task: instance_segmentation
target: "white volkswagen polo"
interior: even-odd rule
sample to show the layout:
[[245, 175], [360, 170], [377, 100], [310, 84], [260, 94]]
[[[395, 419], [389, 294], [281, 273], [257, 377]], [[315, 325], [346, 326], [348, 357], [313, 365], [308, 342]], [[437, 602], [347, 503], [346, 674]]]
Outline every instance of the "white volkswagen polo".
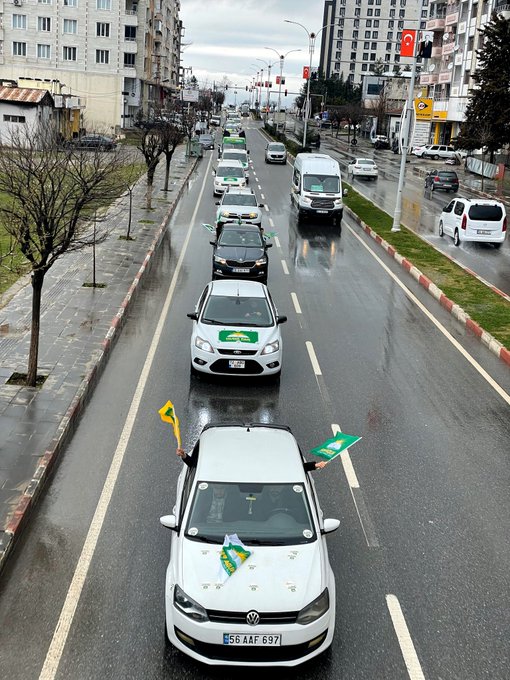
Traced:
[[[296, 441], [287, 427], [257, 423], [248, 425], [207, 425], [178, 479], [176, 503], [172, 515], [161, 516], [161, 523], [172, 530], [170, 560], [166, 573], [165, 594], [167, 640], [178, 649], [197, 660], [213, 665], [296, 666], [318, 655], [331, 645], [335, 626], [335, 578], [329, 562], [325, 535], [339, 527], [339, 520], [323, 518], [314, 485]], [[227, 576], [220, 560], [225, 537], [235, 535], [245, 548], [244, 561]]]
[[[193, 376], [199, 372], [218, 375], [263, 376], [280, 376], [282, 357], [282, 340], [279, 325], [287, 320], [287, 316], [279, 316], [275, 305], [266, 286], [259, 282], [237, 279], [212, 281], [207, 285], [199, 299], [195, 311], [186, 315], [194, 321], [191, 337], [191, 372]], [[238, 263], [240, 276], [243, 272], [242, 265]]]

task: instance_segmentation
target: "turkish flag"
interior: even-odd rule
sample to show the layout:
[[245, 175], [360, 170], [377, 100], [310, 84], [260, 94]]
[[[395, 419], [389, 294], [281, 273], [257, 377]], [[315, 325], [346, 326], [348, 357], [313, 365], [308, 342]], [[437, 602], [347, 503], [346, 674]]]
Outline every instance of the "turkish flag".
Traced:
[[416, 30], [404, 29], [402, 35], [400, 50], [400, 57], [413, 57], [415, 52]]
[[303, 69], [303, 79], [308, 80], [310, 76], [310, 67], [308, 66], [304, 66]]

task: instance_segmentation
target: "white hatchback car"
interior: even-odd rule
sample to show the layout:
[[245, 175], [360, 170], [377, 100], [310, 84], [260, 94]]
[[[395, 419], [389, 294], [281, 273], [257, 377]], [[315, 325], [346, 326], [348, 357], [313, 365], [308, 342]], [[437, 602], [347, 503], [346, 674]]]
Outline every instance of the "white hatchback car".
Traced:
[[228, 187], [237, 187], [242, 188], [246, 186], [246, 177], [242, 162], [238, 160], [222, 161], [220, 160], [215, 171], [213, 191], [213, 196], [222, 195]]
[[492, 243], [495, 248], [499, 248], [505, 239], [507, 228], [507, 218], [504, 204], [496, 200], [487, 200], [463, 198], [456, 198], [443, 208], [439, 221], [439, 236], [447, 234], [453, 237], [456, 247], [464, 241]]
[[[272, 376], [277, 379], [281, 372], [282, 360], [282, 340], [279, 325], [287, 321], [287, 316], [279, 316], [275, 305], [266, 286], [260, 282], [237, 279], [212, 281], [208, 284], [201, 295], [194, 312], [186, 315], [194, 321], [191, 337], [191, 374], [196, 376], [199, 372], [216, 375], [259, 376]], [[239, 275], [250, 272], [240, 267]]]
[[[178, 649], [195, 659], [210, 665], [264, 666], [296, 666], [318, 655], [331, 645], [335, 626], [335, 579], [328, 557], [326, 535], [339, 527], [339, 520], [323, 518], [315, 488], [295, 438], [287, 427], [259, 423], [244, 425], [207, 425], [179, 477], [173, 514], [161, 517], [162, 525], [173, 530], [165, 586], [166, 628], [167, 640]], [[230, 576], [222, 575], [220, 556], [225, 536], [235, 534], [251, 554]]]
[[348, 164], [347, 168], [348, 174], [352, 174], [352, 176], [365, 177], [375, 179], [378, 177], [378, 169], [374, 160], [365, 158], [356, 158]]
[[435, 145], [428, 144], [413, 148], [412, 153], [418, 157], [423, 158], [431, 158], [435, 160], [442, 159], [456, 159], [456, 151], [452, 146], [435, 144]]

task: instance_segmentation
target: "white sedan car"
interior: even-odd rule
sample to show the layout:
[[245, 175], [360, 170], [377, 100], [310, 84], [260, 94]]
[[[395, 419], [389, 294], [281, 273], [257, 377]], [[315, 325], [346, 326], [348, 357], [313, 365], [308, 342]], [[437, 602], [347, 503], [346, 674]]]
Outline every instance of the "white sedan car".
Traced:
[[[277, 379], [281, 372], [282, 358], [282, 340], [280, 330], [280, 324], [288, 320], [286, 316], [279, 316], [275, 305], [266, 286], [260, 282], [237, 279], [212, 281], [208, 284], [201, 295], [194, 312], [186, 315], [194, 321], [191, 337], [191, 374], [196, 376], [199, 372], [216, 375], [259, 376], [273, 376]], [[239, 274], [249, 273], [248, 265], [244, 270], [240, 265]]]
[[374, 160], [366, 158], [356, 158], [348, 164], [348, 174], [352, 174], [352, 176], [364, 177], [374, 179], [378, 178], [378, 169], [376, 164]]
[[[323, 518], [314, 485], [294, 436], [287, 427], [257, 423], [246, 425], [207, 425], [178, 479], [176, 503], [172, 514], [160, 518], [162, 525], [172, 530], [170, 555], [165, 584], [166, 629], [167, 639], [173, 646], [195, 659], [210, 665], [263, 666], [296, 666], [317, 656], [331, 645], [335, 626], [335, 578], [329, 562], [325, 535], [338, 528], [340, 520]], [[224, 569], [220, 557], [226, 536], [235, 537], [250, 554], [236, 568]]]

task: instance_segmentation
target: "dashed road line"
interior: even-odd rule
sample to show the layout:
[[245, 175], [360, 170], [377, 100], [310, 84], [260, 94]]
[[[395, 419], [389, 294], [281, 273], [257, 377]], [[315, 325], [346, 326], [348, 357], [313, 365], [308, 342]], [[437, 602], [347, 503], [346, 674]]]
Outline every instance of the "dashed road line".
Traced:
[[278, 237], [276, 236], [272, 237], [274, 238], [275, 246], [276, 244], [277, 248], [281, 249], [281, 244]]
[[274, 222], [271, 217], [268, 218], [269, 224], [272, 228], [274, 228], [275, 225]]
[[297, 315], [298, 314], [302, 314], [302, 312], [296, 293], [292, 292], [291, 291], [291, 296], [294, 306]]
[[306, 341], [305, 343], [314, 372], [316, 376], [321, 376], [322, 374], [320, 367], [313, 345], [311, 341]]
[[286, 275], [289, 275], [289, 272], [287, 264], [285, 260], [283, 259], [282, 258], [281, 262], [283, 270]]
[[387, 605], [404, 660], [410, 680], [426, 680], [423, 672], [404, 616], [399, 602], [396, 596], [392, 594], [386, 594], [386, 601]]

